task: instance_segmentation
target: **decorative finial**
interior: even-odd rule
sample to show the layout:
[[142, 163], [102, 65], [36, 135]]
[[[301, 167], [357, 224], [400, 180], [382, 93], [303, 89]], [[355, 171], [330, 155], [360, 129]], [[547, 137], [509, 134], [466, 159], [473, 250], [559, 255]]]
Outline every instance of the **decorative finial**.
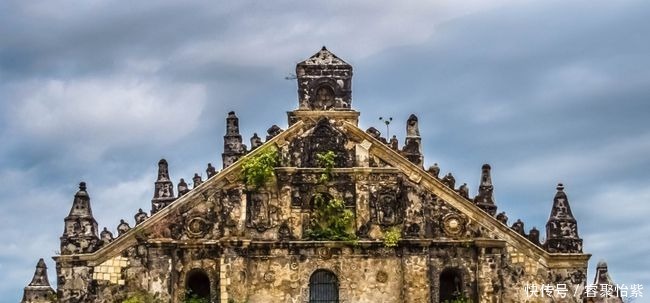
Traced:
[[555, 188], [559, 191], [563, 191], [564, 187], [563, 183], [558, 183], [557, 187]]
[[327, 50], [326, 47], [327, 46], [322, 46], [322, 49], [320, 50], [325, 51]]
[[82, 182], [79, 183], [79, 190], [82, 191], [86, 191], [86, 183], [82, 181]]
[[200, 175], [197, 173], [196, 172], [193, 178], [193, 188], [195, 188], [201, 184], [202, 183], [202, 179]]

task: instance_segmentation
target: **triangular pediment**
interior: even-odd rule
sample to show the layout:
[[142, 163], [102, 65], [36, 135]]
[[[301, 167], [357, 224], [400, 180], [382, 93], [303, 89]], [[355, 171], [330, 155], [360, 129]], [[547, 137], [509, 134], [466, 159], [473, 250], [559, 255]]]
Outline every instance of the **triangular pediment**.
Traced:
[[[385, 232], [393, 228], [400, 230], [404, 240], [444, 242], [455, 241], [499, 240], [516, 247], [522, 247], [538, 256], [549, 254], [522, 236], [503, 224], [395, 150], [388, 144], [379, 140], [348, 121], [322, 117], [318, 119], [298, 121], [282, 132], [141, 223], [87, 257], [98, 264], [141, 242], [218, 243], [225, 241], [301, 241], [312, 211], [314, 194], [327, 195], [342, 200], [347, 208], [354, 210], [357, 234], [360, 241], [381, 241]], [[253, 191], [244, 184], [241, 174], [243, 162], [259, 155], [270, 148], [277, 149], [279, 162], [272, 185]], [[326, 184], [318, 183], [324, 169], [313, 162], [314, 154], [332, 150], [339, 156], [340, 160], [332, 169], [333, 179]]]

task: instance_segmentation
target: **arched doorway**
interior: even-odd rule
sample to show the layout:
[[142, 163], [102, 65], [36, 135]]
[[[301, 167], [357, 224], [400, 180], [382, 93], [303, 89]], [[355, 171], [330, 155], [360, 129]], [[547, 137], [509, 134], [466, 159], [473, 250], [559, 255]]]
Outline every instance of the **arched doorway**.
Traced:
[[439, 302], [444, 302], [448, 300], [450, 301], [458, 298], [464, 296], [462, 285], [462, 276], [458, 270], [453, 268], [446, 268], [440, 275]]
[[328, 270], [320, 269], [314, 272], [310, 278], [309, 289], [309, 303], [339, 303], [339, 284], [338, 279], [335, 274]]
[[187, 274], [186, 283], [186, 297], [188, 298], [192, 297], [206, 300], [206, 302], [210, 302], [210, 296], [211, 292], [210, 287], [210, 280], [206, 272], [201, 269], [193, 269]]

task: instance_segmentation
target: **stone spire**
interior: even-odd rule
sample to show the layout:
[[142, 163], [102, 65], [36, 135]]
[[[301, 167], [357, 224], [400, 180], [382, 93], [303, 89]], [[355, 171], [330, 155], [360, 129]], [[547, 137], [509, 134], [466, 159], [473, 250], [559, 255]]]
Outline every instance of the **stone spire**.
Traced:
[[[616, 283], [612, 279], [608, 273], [608, 268], [607, 263], [602, 259], [597, 265], [595, 278], [592, 285], [596, 285], [598, 289], [594, 292], [596, 297], [592, 296], [586, 298], [586, 302], [591, 303], [622, 303], [623, 301], [620, 295], [619, 290]], [[604, 287], [601, 285], [607, 285], [607, 289], [611, 289], [611, 293], [600, 291]]]
[[155, 183], [154, 195], [152, 201], [151, 200], [152, 206], [151, 213], [152, 215], [173, 202], [176, 198], [175, 199], [173, 188], [173, 184], [169, 176], [168, 168], [168, 164], [165, 159], [161, 159], [158, 163], [158, 175], [157, 180]]
[[61, 255], [72, 254], [77, 254], [90, 253], [96, 250], [99, 242], [97, 223], [92, 214], [90, 202], [90, 198], [86, 190], [86, 182], [80, 182], [79, 186], [79, 190], [75, 195], [69, 215], [64, 220], [64, 231], [61, 239]]
[[242, 142], [242, 137], [239, 132], [239, 121], [234, 111], [230, 111], [226, 119], [226, 133], [224, 137], [224, 149], [222, 155], [223, 169], [231, 165], [246, 153], [246, 146]]
[[491, 178], [491, 168], [489, 164], [484, 164], [482, 167], [481, 177], [478, 191], [478, 195], [474, 198], [474, 202], [476, 203], [478, 207], [482, 209], [488, 213], [492, 216], [496, 215], [497, 208], [493, 196], [493, 186]]
[[321, 50], [306, 60], [297, 64], [296, 69], [296, 76], [298, 84], [299, 106], [299, 110], [314, 110], [318, 111], [335, 110], [350, 110], [352, 101], [351, 94], [352, 66], [339, 58], [328, 50], [323, 46]]
[[31, 282], [28, 286], [24, 288], [24, 294], [21, 303], [40, 303], [51, 302], [51, 298], [55, 296], [55, 292], [51, 287], [47, 275], [47, 268], [45, 263], [42, 257], [37, 263], [35, 272]]
[[415, 164], [423, 167], [423, 163], [424, 163], [421, 144], [421, 140], [418, 123], [418, 118], [413, 114], [411, 114], [407, 121], [406, 130], [406, 134], [405, 145], [402, 150], [402, 154], [409, 160]]
[[582, 239], [578, 236], [577, 222], [571, 211], [567, 196], [564, 191], [564, 186], [560, 183], [557, 187], [557, 192], [555, 196], [550, 216], [546, 226], [546, 240], [545, 245], [548, 252], [555, 253], [582, 253]]

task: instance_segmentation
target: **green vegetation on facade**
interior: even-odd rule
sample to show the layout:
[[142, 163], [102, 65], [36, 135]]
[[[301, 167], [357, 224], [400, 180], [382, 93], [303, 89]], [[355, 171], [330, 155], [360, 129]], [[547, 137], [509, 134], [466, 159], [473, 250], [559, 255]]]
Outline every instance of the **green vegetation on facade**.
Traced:
[[328, 151], [326, 152], [316, 153], [316, 159], [319, 166], [325, 169], [321, 175], [319, 179], [319, 183], [326, 183], [332, 179], [332, 170], [335, 164], [336, 154], [332, 151]]
[[384, 238], [383, 242], [385, 247], [396, 247], [400, 239], [402, 238], [401, 234], [401, 230], [397, 227], [390, 227], [384, 234]]
[[442, 303], [473, 303], [473, 301], [466, 297], [462, 296], [455, 299], [442, 301], [444, 302]]
[[248, 188], [256, 190], [266, 185], [274, 176], [274, 168], [278, 163], [278, 153], [277, 148], [273, 146], [270, 146], [265, 148], [258, 154], [252, 157], [247, 158], [242, 164], [242, 178]]
[[[318, 193], [313, 196], [313, 204], [314, 210], [312, 214], [309, 226], [305, 233], [306, 238], [313, 240], [334, 241], [355, 241], [357, 238], [354, 231], [354, 214], [350, 209], [346, 208], [345, 203], [342, 199], [332, 198], [328, 195]], [[320, 167], [324, 168], [324, 172], [319, 176], [319, 183], [324, 184], [328, 182], [332, 179], [332, 172], [335, 162], [336, 154], [332, 151], [329, 151], [316, 154], [317, 161]]]
[[343, 200], [333, 198], [329, 199], [323, 194], [317, 193], [314, 197], [314, 210], [310, 222], [310, 226], [306, 231], [306, 238], [314, 240], [349, 241], [357, 240], [354, 232], [354, 215], [352, 211], [346, 208]]
[[162, 301], [158, 299], [154, 298], [154, 296], [144, 291], [138, 291], [138, 292], [130, 296], [121, 303], [161, 303]]

